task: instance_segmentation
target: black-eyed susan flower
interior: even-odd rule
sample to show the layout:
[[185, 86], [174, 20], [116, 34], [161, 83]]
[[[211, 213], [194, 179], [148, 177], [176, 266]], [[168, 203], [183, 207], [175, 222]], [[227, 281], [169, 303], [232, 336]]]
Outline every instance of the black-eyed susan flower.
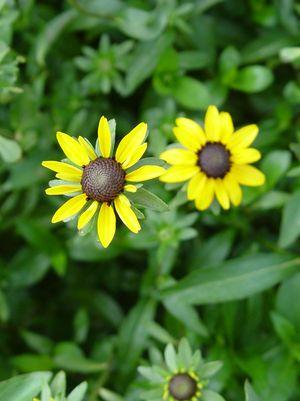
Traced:
[[165, 171], [161, 166], [153, 165], [143, 165], [135, 169], [134, 165], [141, 159], [147, 148], [145, 141], [148, 126], [143, 122], [138, 125], [120, 141], [114, 157], [113, 153], [113, 145], [114, 139], [107, 119], [101, 116], [98, 128], [98, 141], [95, 150], [88, 140], [80, 136], [77, 139], [61, 132], [57, 132], [57, 139], [68, 160], [60, 162], [56, 161], [44, 161], [41, 165], [56, 172], [56, 176], [59, 180], [54, 182], [55, 185], [45, 190], [47, 195], [66, 195], [70, 197], [55, 213], [52, 219], [52, 223], [66, 221], [80, 212], [77, 225], [80, 231], [89, 223], [96, 213], [98, 213], [97, 228], [99, 239], [103, 247], [107, 247], [113, 239], [116, 229], [116, 213], [124, 223], [133, 233], [137, 233], [141, 230], [140, 223], [125, 192], [136, 192], [138, 188], [136, 183], [155, 178], [159, 176]]
[[164, 353], [164, 359], [160, 365], [155, 365], [151, 367], [139, 367], [140, 374], [146, 378], [149, 383], [146, 390], [142, 392], [141, 396], [144, 400], [167, 401], [196, 401], [201, 400], [206, 401], [217, 400], [224, 400], [220, 395], [209, 389], [209, 378], [215, 374], [220, 369], [223, 364], [219, 361], [204, 363], [199, 349], [193, 353], [187, 339], [182, 339], [179, 344], [177, 353], [172, 344], [168, 344]]
[[187, 190], [187, 196], [189, 200], [194, 200], [197, 208], [202, 211], [209, 208], [215, 196], [223, 209], [229, 209], [231, 203], [235, 206], [240, 205], [242, 198], [241, 185], [254, 186], [264, 185], [265, 179], [264, 174], [250, 164], [258, 161], [261, 157], [260, 151], [249, 147], [255, 139], [258, 133], [258, 127], [254, 124], [246, 126], [235, 131], [230, 113], [224, 112], [219, 112], [215, 106], [209, 106], [205, 116], [204, 129], [197, 123], [190, 119], [181, 117], [176, 119], [176, 125], [173, 130], [175, 135], [181, 146], [171, 148], [162, 153], [160, 157], [172, 166], [160, 177], [161, 181], [168, 183], [176, 183], [188, 181]]

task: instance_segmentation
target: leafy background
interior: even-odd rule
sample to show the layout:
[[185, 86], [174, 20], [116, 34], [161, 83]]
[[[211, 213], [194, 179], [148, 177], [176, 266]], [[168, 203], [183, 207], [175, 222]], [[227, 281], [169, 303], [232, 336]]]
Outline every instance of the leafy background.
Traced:
[[[300, 197], [300, 119], [300, 6], [294, 0], [150, 0], [72, 0], [66, 1], [0, 0], [0, 165], [1, 183], [0, 228], [2, 237], [0, 267], [0, 378], [5, 379], [19, 373], [63, 369], [67, 372], [70, 388], [85, 379], [89, 384], [88, 401], [100, 399], [107, 401], [136, 400], [142, 383], [135, 368], [168, 342], [176, 343], [185, 335], [196, 349], [200, 347], [208, 360], [221, 359], [225, 365], [211, 385], [229, 401], [251, 400], [296, 401], [300, 399], [299, 371], [300, 351], [300, 275], [299, 271]], [[101, 114], [116, 119], [119, 138], [140, 121], [145, 120], [150, 126], [149, 155], [157, 156], [172, 139], [172, 125], [177, 115], [185, 115], [200, 121], [209, 103], [231, 112], [238, 127], [252, 122], [260, 125], [260, 134], [255, 144], [264, 154], [260, 167], [268, 177], [263, 188], [246, 190], [242, 206], [222, 213], [216, 205], [204, 213], [198, 213], [177, 189], [166, 189], [157, 182], [146, 186], [170, 203], [170, 212], [147, 211], [141, 234], [134, 236], [121, 227], [112, 246], [105, 250], [98, 246], [94, 234], [79, 237], [71, 221], [70, 226], [50, 224], [51, 215], [63, 199], [44, 196], [44, 189], [51, 175], [40, 167], [41, 160], [62, 158], [55, 139], [57, 129], [77, 135], [84, 135], [94, 142], [98, 119]]]

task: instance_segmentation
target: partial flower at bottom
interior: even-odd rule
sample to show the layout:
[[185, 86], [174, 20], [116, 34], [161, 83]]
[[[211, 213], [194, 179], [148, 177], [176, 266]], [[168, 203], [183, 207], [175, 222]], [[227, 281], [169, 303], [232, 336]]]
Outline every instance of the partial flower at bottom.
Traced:
[[95, 149], [88, 140], [80, 136], [75, 138], [61, 132], [57, 132], [57, 139], [68, 160], [60, 161], [42, 161], [43, 166], [55, 172], [58, 179], [53, 186], [46, 189], [46, 195], [66, 195], [70, 197], [55, 213], [52, 219], [52, 223], [66, 221], [80, 212], [77, 225], [80, 231], [89, 223], [96, 213], [98, 213], [97, 228], [99, 239], [103, 247], [108, 247], [114, 237], [116, 229], [116, 214], [127, 227], [134, 233], [139, 233], [141, 226], [125, 192], [136, 192], [139, 188], [134, 184], [158, 177], [165, 171], [162, 167], [154, 165], [143, 165], [135, 169], [133, 167], [142, 157], [148, 147], [145, 141], [147, 130], [147, 124], [141, 122], [121, 140], [113, 157], [113, 139], [107, 119], [101, 116], [98, 128], [98, 145]]
[[229, 209], [231, 203], [236, 207], [242, 202], [242, 194], [241, 185], [252, 186], [262, 186], [266, 180], [264, 174], [250, 164], [259, 160], [261, 156], [260, 151], [249, 147], [255, 139], [258, 133], [258, 127], [254, 124], [246, 126], [235, 131], [230, 114], [226, 112], [219, 112], [215, 106], [209, 106], [205, 116], [204, 128], [191, 119], [181, 117], [176, 119], [176, 126], [173, 131], [180, 144], [177, 148], [173, 146], [162, 153], [160, 157], [172, 166], [159, 178], [166, 183], [178, 183], [188, 181], [187, 188], [187, 198], [195, 202], [195, 207], [201, 211], [207, 209], [216, 197], [223, 209]]
[[142, 366], [138, 369], [140, 373], [147, 381], [147, 389], [142, 392], [141, 397], [146, 401], [196, 401], [200, 400], [207, 401], [212, 401], [213, 399], [224, 400], [220, 395], [209, 389], [209, 378], [215, 374], [222, 366], [222, 362], [216, 361], [205, 363], [201, 356], [200, 349], [193, 353], [187, 339], [182, 339], [179, 344], [177, 353], [172, 344], [168, 344], [164, 353], [164, 360], [162, 365], [156, 365], [149, 367]]

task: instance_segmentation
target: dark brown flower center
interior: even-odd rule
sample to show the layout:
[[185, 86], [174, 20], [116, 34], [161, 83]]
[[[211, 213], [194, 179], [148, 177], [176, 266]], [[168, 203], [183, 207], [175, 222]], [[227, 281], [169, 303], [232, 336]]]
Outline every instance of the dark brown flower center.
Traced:
[[197, 391], [197, 385], [196, 380], [193, 379], [189, 374], [185, 373], [181, 373], [173, 376], [169, 382], [169, 392], [170, 394], [175, 400], [182, 401], [191, 399], [196, 393]]
[[229, 151], [225, 147], [225, 146], [220, 143], [214, 143], [208, 142], [200, 151], [198, 157], [198, 164], [201, 168], [204, 173], [209, 177], [216, 178], [223, 178], [230, 169], [230, 155]]
[[84, 167], [81, 183], [83, 191], [87, 196], [87, 198], [101, 202], [112, 202], [115, 198], [123, 189], [125, 181], [125, 173], [118, 162], [111, 158], [103, 158], [99, 157]]

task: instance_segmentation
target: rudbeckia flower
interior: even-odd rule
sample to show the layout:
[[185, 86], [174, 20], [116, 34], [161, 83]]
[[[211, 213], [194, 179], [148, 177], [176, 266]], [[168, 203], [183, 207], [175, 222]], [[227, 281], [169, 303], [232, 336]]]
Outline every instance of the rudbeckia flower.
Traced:
[[177, 351], [172, 344], [168, 344], [165, 349], [164, 356], [161, 361], [160, 365], [148, 366], [142, 366], [138, 368], [141, 375], [148, 381], [146, 389], [140, 394], [142, 399], [146, 401], [158, 400], [167, 401], [200, 401], [224, 400], [221, 395], [209, 389], [209, 379], [218, 372], [222, 365], [220, 361], [205, 362], [202, 358], [200, 350], [193, 352], [187, 340], [183, 338], [179, 343]]
[[104, 248], [111, 243], [116, 231], [116, 213], [124, 224], [134, 233], [138, 233], [141, 229], [140, 224], [129, 200], [125, 192], [136, 192], [139, 188], [133, 184], [158, 177], [165, 171], [162, 167], [154, 165], [143, 165], [134, 169], [134, 165], [140, 160], [147, 148], [147, 143], [144, 143], [147, 131], [147, 124], [141, 122], [121, 140], [113, 157], [113, 139], [107, 119], [102, 116], [98, 128], [98, 143], [95, 150], [88, 140], [80, 136], [77, 139], [61, 132], [57, 132], [57, 141], [68, 159], [62, 162], [54, 161], [42, 161], [43, 166], [56, 172], [56, 177], [61, 181], [55, 181], [56, 185], [46, 189], [46, 195], [63, 195], [72, 196], [55, 213], [52, 219], [52, 223], [68, 220], [75, 215], [80, 213], [77, 226], [80, 231], [90, 222], [94, 215], [98, 212], [97, 227], [99, 239]]
[[181, 146], [171, 148], [162, 153], [160, 157], [172, 166], [161, 176], [160, 180], [166, 183], [176, 183], [188, 181], [187, 190], [187, 196], [189, 200], [194, 200], [197, 208], [202, 211], [210, 206], [215, 197], [224, 209], [229, 209], [231, 203], [235, 206], [240, 205], [242, 198], [241, 185], [252, 186], [259, 186], [264, 184], [265, 180], [264, 174], [250, 164], [258, 161], [261, 157], [260, 151], [249, 147], [255, 139], [258, 133], [258, 127], [254, 124], [246, 126], [235, 131], [230, 113], [224, 112], [219, 112], [215, 106], [209, 106], [205, 116], [204, 128], [191, 119], [181, 117], [176, 119], [176, 125], [173, 131]]

